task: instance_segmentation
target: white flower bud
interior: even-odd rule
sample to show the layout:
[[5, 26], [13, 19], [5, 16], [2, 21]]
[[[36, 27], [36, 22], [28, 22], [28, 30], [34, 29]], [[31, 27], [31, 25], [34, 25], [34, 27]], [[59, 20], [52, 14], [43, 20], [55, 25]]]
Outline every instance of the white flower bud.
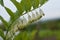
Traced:
[[18, 26], [18, 28], [21, 28], [19, 29], [23, 28], [23, 18], [20, 18]]
[[32, 11], [32, 19], [30, 20], [34, 21], [36, 17], [35, 13]]
[[32, 5], [31, 10], [33, 10], [33, 6]]
[[28, 17], [28, 22], [31, 22], [31, 16], [28, 14], [27, 13]]
[[39, 8], [39, 12], [41, 16], [44, 16], [45, 15], [43, 11]]

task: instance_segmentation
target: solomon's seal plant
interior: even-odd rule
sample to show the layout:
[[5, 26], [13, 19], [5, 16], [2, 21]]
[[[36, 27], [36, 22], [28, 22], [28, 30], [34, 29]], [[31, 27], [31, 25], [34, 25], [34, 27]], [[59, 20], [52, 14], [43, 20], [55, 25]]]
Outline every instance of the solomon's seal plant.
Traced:
[[[5, 25], [5, 30], [2, 29], [2, 28], [0, 28], [0, 35], [4, 40], [33, 40], [34, 36], [37, 30], [33, 30], [32, 32], [27, 32], [27, 31], [24, 31], [24, 28], [27, 28], [28, 25], [40, 19], [42, 16], [44, 16], [44, 14], [42, 10], [40, 7], [43, 5], [47, 0], [21, 0], [20, 2], [17, 2], [16, 0], [10, 0], [15, 6], [17, 8], [16, 12], [12, 12], [11, 9], [5, 6], [4, 6], [3, 0], [0, 0], [0, 3], [2, 7], [4, 7], [7, 13], [10, 15], [10, 19], [8, 23], [6, 20], [4, 20], [4, 18], [2, 16], [0, 16], [0, 19], [3, 23]], [[6, 34], [4, 34], [4, 31], [6, 31]], [[26, 12], [23, 14], [24, 11]], [[39, 10], [37, 11], [37, 9]], [[26, 15], [28, 16], [26, 17]], [[17, 32], [18, 32], [18, 35]], [[28, 35], [30, 35], [28, 36]], [[18, 31], [19, 31], [19, 32]], [[26, 37], [25, 37], [26, 36]], [[24, 37], [25, 37], [25, 38]]]

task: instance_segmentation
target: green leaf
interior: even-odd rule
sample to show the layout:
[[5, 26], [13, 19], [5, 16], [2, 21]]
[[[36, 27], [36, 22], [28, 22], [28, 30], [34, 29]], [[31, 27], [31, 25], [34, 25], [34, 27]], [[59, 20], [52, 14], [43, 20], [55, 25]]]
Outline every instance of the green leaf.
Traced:
[[39, 2], [41, 6], [46, 2], [49, 0], [40, 0]]
[[30, 11], [32, 4], [31, 6], [31, 1], [29, 0], [22, 0], [21, 3], [20, 3], [26, 12]]
[[3, 39], [4, 37], [4, 32], [1, 28], [0, 30], [0, 35]]
[[39, 0], [31, 0], [31, 3], [34, 9], [38, 8], [39, 4]]
[[15, 0], [11, 0], [12, 2], [16, 7], [19, 12], [20, 13], [16, 13], [19, 14], [15, 16], [17, 16], [21, 17], [19, 16], [22, 15], [23, 10], [24, 11], [21, 5]]
[[15, 16], [15, 15], [9, 8], [5, 7], [4, 7], [8, 13], [11, 17], [13, 20]]
[[3, 0], [0, 0], [0, 3], [3, 7], [4, 5]]
[[2, 21], [5, 26], [6, 30], [7, 29], [9, 25], [8, 26], [8, 22], [3, 19], [4, 18], [0, 16], [0, 20]]
[[9, 8], [5, 7], [4, 7], [6, 11], [7, 11], [10, 16], [9, 26], [11, 26], [11, 25], [16, 19], [16, 17], [14, 16], [16, 16]]
[[34, 9], [38, 8], [39, 7], [39, 3], [41, 7], [46, 1], [49, 1], [47, 0], [31, 0], [31, 3]]

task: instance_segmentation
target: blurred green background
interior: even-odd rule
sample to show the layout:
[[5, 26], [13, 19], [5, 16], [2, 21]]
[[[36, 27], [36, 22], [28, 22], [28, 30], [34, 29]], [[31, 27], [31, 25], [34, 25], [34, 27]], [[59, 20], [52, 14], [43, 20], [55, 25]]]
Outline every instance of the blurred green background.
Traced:
[[[57, 19], [53, 19], [42, 21], [42, 20], [36, 23], [30, 25], [29, 28], [30, 26], [30, 31], [35, 30], [33, 29], [37, 30], [36, 29], [39, 31], [35, 34], [34, 40], [60, 40], [60, 19], [59, 18]], [[28, 27], [27, 30], [29, 30]]]
[[[55, 19], [51, 20], [39, 21], [35, 23], [33, 23], [30, 25], [28, 25], [28, 28], [24, 28], [22, 32], [17, 35], [14, 40], [60, 40], [60, 19]], [[1, 25], [0, 23], [0, 27], [4, 29], [5, 30], [3, 27], [2, 23]]]

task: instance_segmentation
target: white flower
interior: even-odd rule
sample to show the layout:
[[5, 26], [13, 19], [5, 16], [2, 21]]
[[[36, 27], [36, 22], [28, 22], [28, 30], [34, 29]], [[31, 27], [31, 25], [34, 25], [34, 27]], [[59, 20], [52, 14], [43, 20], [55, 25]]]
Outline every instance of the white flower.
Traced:
[[27, 24], [27, 20], [23, 15], [23, 26], [26, 26]]
[[39, 8], [39, 12], [41, 16], [44, 16], [45, 15], [43, 11]]
[[32, 19], [30, 20], [34, 21], [36, 17], [35, 13], [32, 11]]
[[30, 15], [28, 14], [27, 13], [28, 17], [28, 22], [31, 22], [31, 18], [32, 19]]
[[22, 18], [20, 19], [19, 20], [18, 28], [21, 28], [19, 29], [23, 28], [23, 19]]

